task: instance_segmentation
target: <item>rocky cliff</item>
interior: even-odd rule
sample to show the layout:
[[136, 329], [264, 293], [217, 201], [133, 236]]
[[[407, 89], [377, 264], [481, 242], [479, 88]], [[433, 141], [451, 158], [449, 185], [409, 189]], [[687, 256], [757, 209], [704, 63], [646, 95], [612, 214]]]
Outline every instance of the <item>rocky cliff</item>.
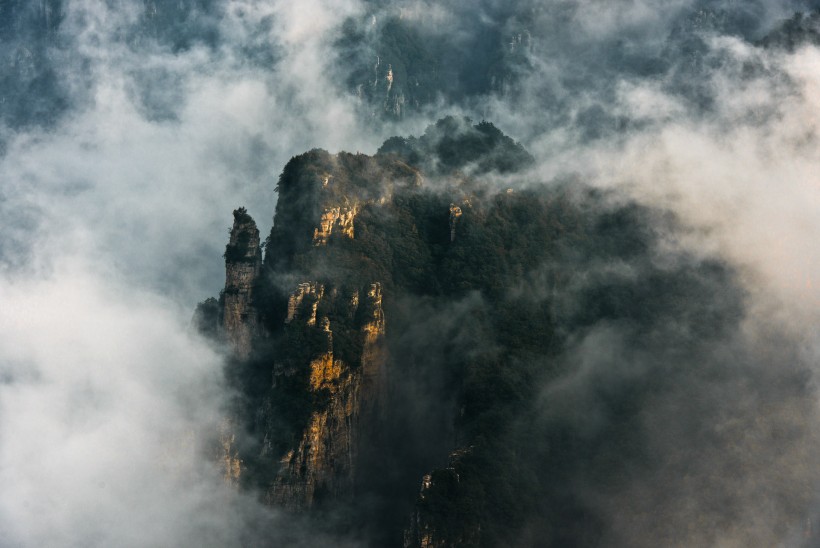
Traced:
[[[226, 374], [238, 394], [231, 412], [232, 427], [221, 433], [220, 459], [228, 482], [255, 490], [266, 503], [297, 514], [336, 540], [377, 547], [627, 546], [621, 535], [637, 529], [610, 522], [602, 505], [629, 509], [629, 523], [642, 524], [655, 546], [668, 536], [641, 520], [660, 512], [627, 495], [638, 470], [685, 490], [695, 485], [703, 501], [734, 500], [735, 493], [692, 459], [677, 460], [677, 448], [649, 444], [647, 420], [668, 412], [667, 401], [695, 416], [723, 416], [761, 439], [779, 430], [743, 420], [743, 401], [765, 401], [773, 407], [797, 405], [801, 376], [797, 370], [786, 385], [762, 381], [768, 367], [737, 368], [750, 392], [695, 401], [686, 387], [727, 375], [722, 359], [709, 352], [738, 334], [744, 301], [731, 269], [719, 261], [675, 251], [659, 258], [660, 235], [675, 232], [674, 218], [576, 184], [516, 185], [515, 174], [533, 163], [529, 154], [490, 124], [449, 118], [430, 127], [421, 138], [390, 138], [374, 156], [313, 150], [290, 159], [278, 181], [279, 200], [262, 262], [257, 226], [242, 208], [236, 211], [226, 254], [226, 286], [221, 299], [202, 302], [196, 317], [200, 330], [228, 342], [232, 351]], [[695, 430], [680, 435], [722, 459], [722, 463], [739, 470], [752, 448], [725, 453], [724, 447], [747, 443], [724, 432]], [[699, 523], [734, 522], [735, 514], [718, 510], [698, 514]], [[668, 461], [658, 468], [654, 454], [666, 450]], [[674, 498], [664, 497], [658, 504], [674, 505]], [[783, 409], [784, 421], [798, 411]]]
[[[281, 458], [281, 467], [268, 491], [267, 499], [273, 504], [294, 510], [310, 508], [318, 497], [347, 500], [353, 495], [359, 438], [364, 424], [373, 421], [384, 396], [383, 378], [385, 363], [383, 340], [385, 329], [381, 285], [373, 282], [362, 299], [359, 289], [327, 288], [317, 283], [306, 283], [299, 286], [289, 298], [287, 322], [289, 330], [308, 330], [315, 337], [312, 355], [307, 365], [308, 381], [305, 393], [315, 402], [303, 432], [296, 437], [296, 445]], [[361, 347], [359, 363], [349, 363], [338, 357], [333, 345], [334, 329], [345, 330]], [[277, 369], [274, 374], [274, 386], [288, 381], [287, 377], [297, 376], [306, 364], [299, 363]], [[351, 333], [345, 322], [333, 323], [328, 315], [316, 316], [319, 310], [337, 314], [348, 320], [361, 318], [359, 333]]]
[[[245, 384], [244, 392], [256, 394], [241, 405], [237, 415], [260, 438], [260, 449], [239, 456], [230, 453], [237, 444], [227, 433], [221, 437], [232, 442], [225, 447], [226, 477], [239, 476], [239, 463], [247, 463], [250, 473], [246, 478], [262, 487], [267, 503], [295, 511], [349, 501], [356, 489], [360, 445], [365, 433], [377, 429], [380, 411], [387, 397], [384, 292], [380, 278], [360, 271], [352, 262], [358, 261], [357, 253], [339, 249], [341, 241], [356, 241], [355, 221], [362, 207], [378, 207], [397, 185], [402, 188], [419, 184], [419, 172], [404, 163], [342, 153], [334, 157], [320, 150], [293, 159], [280, 180], [280, 198], [264, 268], [261, 259], [258, 229], [243, 207], [235, 211], [229, 244], [226, 250], [226, 284], [221, 301], [220, 329], [233, 350], [233, 377]], [[205, 325], [210, 300], [199, 307], [200, 329]], [[261, 378], [269, 379], [269, 389], [256, 382]]]
[[[469, 514], [465, 515], [459, 507], [470, 507], [462, 498], [461, 487], [463, 470], [461, 464], [461, 459], [470, 453], [470, 448], [453, 451], [450, 455], [448, 465], [423, 476], [420, 489], [408, 528], [404, 532], [403, 548], [447, 548], [451, 546], [473, 546], [480, 545], [481, 535], [481, 525]], [[457, 524], [452, 526], [453, 516], [458, 516]]]
[[[473, 209], [474, 182], [458, 169], [474, 169], [475, 154], [487, 153], [479, 170], [510, 169], [511, 163], [494, 163], [494, 146], [506, 147], [526, 165], [529, 157], [507, 138], [497, 139], [488, 125], [474, 126], [452, 118], [427, 131], [424, 138], [398, 150], [387, 147], [375, 157], [314, 150], [290, 160], [278, 182], [279, 200], [263, 264], [258, 228], [243, 207], [236, 210], [226, 253], [226, 283], [220, 303], [219, 329], [233, 351], [231, 377], [245, 395], [231, 420], [242, 422], [244, 428], [226, 427], [220, 435], [226, 480], [260, 487], [266, 503], [295, 512], [335, 510], [346, 506], [363, 515], [351, 519], [370, 536], [399, 547], [404, 539], [426, 546], [444, 545], [448, 537], [420, 510], [413, 511], [413, 487], [438, 458], [454, 450], [452, 442], [441, 445], [441, 436], [451, 431], [452, 410], [424, 409], [417, 415], [419, 425], [407, 425], [407, 367], [425, 377], [424, 347], [405, 352], [386, 326], [391, 306], [403, 331], [410, 327], [404, 305], [395, 301], [409, 294], [437, 294], [463, 283], [455, 281], [478, 272], [472, 261], [458, 259], [474, 245], [468, 233], [486, 213]], [[363, 516], [371, 503], [391, 495], [396, 486], [405, 490], [402, 505], [375, 508], [376, 523]], [[200, 329], [206, 332], [214, 306], [212, 300], [202, 304], [198, 313]], [[410, 431], [406, 439], [394, 447], [390, 440], [401, 433], [404, 424]], [[460, 146], [472, 151], [461, 161], [451, 155]], [[438, 156], [442, 138], [449, 155], [444, 164]], [[429, 187], [422, 170], [428, 171], [440, 188]], [[257, 441], [236, 439], [243, 429], [255, 436]], [[438, 425], [413, 431], [433, 419]], [[406, 529], [411, 513], [415, 526]]]
[[259, 232], [253, 219], [249, 216], [243, 207], [234, 211], [234, 222], [225, 254], [226, 270], [226, 280], [223, 297], [223, 321], [224, 331], [231, 346], [238, 357], [246, 358], [250, 355], [253, 339], [259, 329], [258, 310], [254, 303], [254, 287], [260, 275], [262, 260]]

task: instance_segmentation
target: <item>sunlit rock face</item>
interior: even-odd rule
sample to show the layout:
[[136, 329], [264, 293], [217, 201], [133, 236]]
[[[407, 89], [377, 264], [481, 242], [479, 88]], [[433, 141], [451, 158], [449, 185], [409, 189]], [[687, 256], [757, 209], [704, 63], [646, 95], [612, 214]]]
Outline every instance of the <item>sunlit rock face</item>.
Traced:
[[333, 231], [334, 227], [344, 235], [350, 238], [354, 238], [354, 226], [353, 222], [358, 211], [358, 203], [351, 206], [327, 207], [321, 217], [320, 226], [314, 230], [314, 234], [313, 241], [314, 245], [326, 245], [327, 242]]
[[[269, 503], [294, 510], [310, 508], [317, 498], [336, 500], [349, 499], [353, 493], [357, 455], [357, 443], [364, 422], [372, 421], [384, 396], [383, 372], [385, 364], [385, 354], [382, 349], [385, 329], [381, 290], [379, 283], [371, 284], [364, 299], [359, 298], [359, 290], [331, 287], [326, 290], [320, 284], [300, 284], [289, 299], [288, 330], [308, 331], [314, 342], [308, 351], [309, 363], [276, 370], [273, 383], [285, 384], [301, 373], [307, 364], [308, 381], [305, 395], [318, 403], [312, 409], [305, 428], [297, 438], [297, 445], [282, 457], [279, 470], [267, 496]], [[354, 340], [360, 347], [360, 363], [347, 363], [334, 353], [334, 328], [345, 338]], [[346, 320], [360, 318], [360, 327], [352, 327], [344, 320], [337, 328], [326, 314], [316, 321], [316, 314], [319, 309], [333, 311]]]

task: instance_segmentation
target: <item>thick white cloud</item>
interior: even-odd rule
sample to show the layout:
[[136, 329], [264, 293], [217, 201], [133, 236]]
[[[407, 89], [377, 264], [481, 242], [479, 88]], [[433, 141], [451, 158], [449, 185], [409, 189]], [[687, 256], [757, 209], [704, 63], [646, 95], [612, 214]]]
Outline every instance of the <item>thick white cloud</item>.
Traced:
[[220, 358], [204, 344], [186, 333], [187, 319], [161, 298], [110, 277], [111, 273], [88, 264], [61, 261], [47, 278], [3, 280], [0, 289], [0, 404], [0, 480], [5, 484], [0, 502], [0, 534], [9, 546], [148, 546], [192, 544], [208, 546], [237, 543], [230, 489], [224, 486], [217, 470], [206, 458], [208, 440], [214, 436], [226, 394], [220, 384]]
[[[653, 129], [629, 137], [623, 147], [597, 156], [596, 169], [603, 184], [626, 185], [637, 199], [675, 211], [686, 221], [706, 233], [696, 244], [710, 248], [748, 270], [747, 284], [761, 297], [773, 301], [803, 319], [818, 321], [820, 253], [815, 243], [820, 237], [820, 154], [817, 147], [819, 97], [815, 67], [820, 55], [818, 48], [805, 48], [792, 55], [755, 53], [730, 42], [737, 63], [760, 61], [770, 71], [765, 78], [729, 80], [718, 74], [713, 82], [719, 97], [716, 112], [710, 117], [665, 116]], [[803, 324], [808, 336], [813, 328]], [[641, 93], [652, 93], [651, 86]]]

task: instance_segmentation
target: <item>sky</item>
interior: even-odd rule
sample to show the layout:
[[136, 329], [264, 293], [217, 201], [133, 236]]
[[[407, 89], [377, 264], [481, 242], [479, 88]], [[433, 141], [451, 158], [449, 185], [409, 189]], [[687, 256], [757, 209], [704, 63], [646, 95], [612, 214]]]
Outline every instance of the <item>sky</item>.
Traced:
[[[762, 47], [758, 41], [796, 11], [817, 8], [811, 2], [650, 0], [372, 2], [357, 0], [187, 0], [178, 4], [116, 0], [6, 1], [0, 8], [3, 74], [0, 83], [0, 476], [0, 536], [14, 546], [241, 545], [248, 527], [269, 527], [285, 536], [291, 532], [252, 499], [227, 489], [208, 457], [208, 438], [220, 422], [229, 392], [221, 380], [222, 353], [190, 331], [190, 319], [196, 303], [219, 292], [224, 280], [222, 256], [233, 209], [245, 205], [265, 235], [272, 223], [277, 175], [290, 157], [315, 147], [372, 154], [389, 135], [419, 134], [428, 123], [448, 113], [488, 119], [534, 154], [538, 163], [518, 184], [541, 183], [568, 176], [676, 214], [689, 229], [666, 236], [666, 245], [698, 255], [721, 257], [737, 268], [751, 307], [742, 329], [760, 352], [789, 342], [783, 354], [816, 369], [820, 352], [820, 146], [820, 47], [806, 43], [792, 50]], [[431, 101], [397, 119], [379, 117], [355, 95], [340, 42], [346, 20], [363, 29], [380, 25], [400, 8], [403, 19], [446, 45], [445, 66], [453, 79]], [[511, 71], [510, 85], [499, 90], [473, 85], [470, 75], [487, 71], [485, 51], [474, 47], [491, 27], [504, 43], [520, 33], [530, 36], [526, 50]], [[594, 364], [583, 356], [612, 334], [595, 332], [568, 358]], [[374, 33], [363, 32], [356, 62], [372, 63]], [[775, 327], [778, 343], [765, 344]]]

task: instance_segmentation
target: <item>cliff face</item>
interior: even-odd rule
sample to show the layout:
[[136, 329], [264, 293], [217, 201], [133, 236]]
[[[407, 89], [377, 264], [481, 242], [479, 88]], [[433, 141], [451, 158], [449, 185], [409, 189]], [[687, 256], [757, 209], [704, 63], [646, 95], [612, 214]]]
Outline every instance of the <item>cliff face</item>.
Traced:
[[[349, 506], [365, 513], [362, 501], [353, 500], [356, 492], [374, 500], [391, 494], [395, 474], [405, 488], [416, 483], [425, 467], [415, 466], [392, 472], [393, 463], [401, 465], [404, 454], [382, 455], [382, 450], [397, 451], [378, 444], [396, 434], [390, 432], [400, 421], [391, 401], [390, 359], [385, 300], [418, 289], [427, 292], [443, 282], [425, 283], [425, 277], [434, 276], [450, 245], [454, 245], [456, 226], [464, 224], [463, 209], [450, 201], [454, 199], [471, 208], [469, 182], [463, 174], [454, 174], [455, 186], [430, 195], [415, 156], [390, 153], [368, 156], [314, 150], [291, 160], [280, 177], [277, 209], [263, 265], [257, 227], [243, 207], [234, 212], [234, 222], [226, 252], [226, 283], [221, 302], [221, 331], [234, 352], [233, 374], [246, 398], [235, 418], [258, 438], [246, 443], [236, 437], [242, 430], [230, 424], [220, 435], [226, 482], [248, 481], [261, 487], [268, 504], [295, 511]], [[412, 506], [410, 490], [398, 509], [376, 510], [393, 520], [388, 542], [398, 546]], [[199, 323], [207, 326], [211, 301], [202, 304]], [[428, 526], [418, 539], [447, 538]], [[376, 529], [362, 513], [359, 526]], [[442, 454], [433, 445], [419, 454]], [[417, 512], [415, 520], [421, 528], [424, 517]], [[444, 425], [453, 419], [446, 415], [438, 418]], [[238, 447], [259, 447], [241, 452]], [[428, 457], [413, 457], [434, 464]], [[467, 131], [473, 139], [476, 129]]]
[[223, 327], [228, 340], [238, 358], [246, 358], [250, 355], [254, 336], [258, 334], [259, 328], [258, 310], [254, 303], [254, 287], [260, 275], [262, 262], [259, 233], [255, 223], [243, 207], [234, 212], [234, 222], [225, 254], [226, 266], [226, 280], [223, 298]]
[[474, 512], [464, 512], [465, 507], [469, 509], [469, 502], [465, 500], [462, 484], [464, 471], [460, 461], [472, 452], [467, 448], [454, 451], [450, 454], [448, 466], [424, 475], [409, 526], [404, 533], [403, 548], [447, 548], [453, 546], [479, 546], [481, 539], [481, 524], [474, 519]]
[[[390, 138], [374, 156], [313, 150], [291, 159], [279, 179], [276, 212], [262, 263], [257, 227], [243, 209], [236, 210], [226, 254], [226, 286], [222, 299], [202, 302], [194, 319], [200, 330], [229, 342], [234, 351], [226, 373], [239, 395], [231, 418], [236, 425], [221, 431], [219, 455], [228, 483], [252, 486], [269, 504], [297, 513], [342, 540], [377, 547], [434, 548], [549, 545], [618, 546], [630, 543], [607, 542], [608, 515], [575, 488], [585, 484], [604, 502], [626, 489], [636, 469], [663, 475], [671, 483], [689, 475], [689, 460], [678, 470], [653, 470], [654, 448], [646, 449], [645, 422], [654, 403], [670, 398], [685, 408], [691, 397], [676, 388], [691, 375], [712, 379], [722, 376], [723, 361], [702, 359], [742, 317], [742, 297], [726, 264], [683, 255], [658, 261], [657, 220], [648, 209], [578, 186], [497, 185], [499, 178], [531, 165], [532, 157], [489, 123], [473, 125], [451, 118], [430, 127], [421, 138]], [[589, 392], [574, 393], [578, 356], [587, 337], [604, 337], [592, 346], [615, 349], [641, 364], [639, 376], [607, 361], [601, 368], [608, 371]], [[741, 400], [728, 407], [722, 400], [710, 402], [716, 413], [732, 417]], [[574, 399], [594, 402], [596, 420], [592, 424]], [[714, 489], [709, 472], [700, 474], [702, 492]], [[704, 442], [718, 445], [736, 442], [717, 435]], [[751, 401], [772, 401], [765, 391], [751, 394]], [[761, 439], [768, 439], [758, 424], [746, 424]], [[633, 520], [650, 519], [637, 507]], [[733, 499], [729, 489], [719, 493], [719, 500]], [[491, 182], [481, 179], [488, 171], [496, 174]]]
[[334, 227], [343, 234], [350, 238], [354, 238], [354, 227], [353, 222], [358, 211], [358, 204], [338, 207], [327, 207], [322, 215], [320, 222], [320, 226], [314, 230], [314, 234], [313, 241], [314, 245], [326, 245], [333, 231]]
[[[346, 65], [348, 85], [371, 115], [400, 119], [408, 112], [418, 111], [435, 104], [443, 97], [464, 99], [477, 94], [481, 95], [490, 92], [509, 92], [516, 89], [519, 76], [532, 69], [529, 55], [532, 39], [525, 26], [513, 24], [510, 29], [514, 32], [498, 33], [482, 33], [480, 43], [472, 41], [465, 32], [463, 16], [450, 23], [442, 34], [429, 32], [424, 8], [414, 7], [392, 7], [375, 3], [379, 7], [366, 16], [369, 20], [364, 30], [358, 25], [346, 25], [339, 43]], [[476, 47], [462, 47], [454, 51], [452, 41], [452, 32]], [[359, 32], [365, 32], [368, 38], [364, 41]], [[457, 54], [459, 61], [453, 62]]]
[[221, 468], [225, 484], [233, 487], [237, 487], [242, 473], [242, 462], [236, 447], [236, 439], [235, 428], [231, 421], [226, 419], [222, 421], [219, 427], [219, 434], [217, 454], [217, 459]]
[[[340, 154], [332, 157], [323, 151], [313, 151], [290, 161], [279, 183], [280, 200], [268, 245], [265, 275], [273, 287], [267, 295], [262, 315], [267, 334], [273, 342], [272, 389], [260, 404], [257, 422], [265, 440], [262, 458], [265, 469], [278, 469], [266, 487], [266, 498], [271, 504], [295, 510], [349, 499], [356, 490], [357, 465], [362, 432], [371, 430], [386, 397], [383, 286], [377, 274], [364, 272], [356, 267], [357, 255], [345, 246], [357, 244], [356, 219], [360, 209], [377, 205], [395, 184], [406, 185], [417, 182], [417, 170], [394, 162], [385, 163], [363, 155]], [[290, 287], [280, 285], [278, 279], [302, 279]], [[287, 414], [292, 419], [282, 428], [280, 415]]]
[[[358, 438], [364, 423], [373, 420], [383, 396], [385, 356], [383, 346], [385, 327], [380, 283], [371, 284], [364, 299], [360, 298], [360, 290], [324, 286], [317, 283], [300, 284], [288, 299], [288, 314], [286, 320], [291, 331], [308, 331], [313, 341], [310, 363], [277, 369], [274, 376], [274, 384], [286, 384], [290, 378], [299, 375], [307, 364], [308, 381], [305, 393], [315, 404], [294, 448], [288, 451], [280, 461], [281, 468], [268, 492], [268, 502], [294, 510], [310, 508], [318, 498], [336, 500], [350, 499], [354, 488]], [[333, 346], [334, 328], [356, 341], [361, 346], [360, 363], [348, 363], [337, 356]], [[340, 321], [338, 329], [328, 315], [316, 316], [319, 310], [340, 315], [345, 320], [361, 319], [357, 334], [347, 321]]]
[[[349, 500], [356, 488], [357, 466], [362, 433], [372, 431], [386, 398], [386, 336], [382, 282], [354, 267], [341, 276], [327, 263], [347, 264], [355, 257], [348, 250], [339, 255], [339, 241], [356, 241], [355, 220], [361, 207], [377, 204], [394, 185], [416, 185], [419, 173], [406, 165], [394, 162], [384, 163], [362, 155], [329, 155], [321, 151], [314, 151], [290, 163], [280, 183], [280, 200], [268, 247], [267, 263], [262, 264], [258, 229], [243, 207], [234, 212], [234, 222], [226, 252], [226, 283], [221, 300], [220, 333], [233, 349], [233, 368], [229, 375], [249, 397], [239, 407], [236, 419], [258, 435], [261, 448], [239, 455], [236, 447], [255, 445], [235, 439], [240, 429], [232, 427], [220, 433], [226, 481], [235, 482], [238, 478], [260, 484], [268, 503], [294, 511]], [[201, 304], [196, 317], [201, 332], [213, 318], [211, 300]]]

